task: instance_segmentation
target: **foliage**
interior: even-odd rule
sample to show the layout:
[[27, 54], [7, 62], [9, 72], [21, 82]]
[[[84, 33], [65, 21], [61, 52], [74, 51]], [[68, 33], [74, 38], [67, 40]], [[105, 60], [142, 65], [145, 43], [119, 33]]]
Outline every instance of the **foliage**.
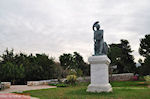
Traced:
[[81, 69], [77, 69], [77, 76], [79, 77], [83, 76], [83, 73]]
[[[111, 93], [90, 93], [86, 92], [87, 86], [87, 84], [78, 84], [77, 86], [61, 88], [53, 88], [40, 90], [26, 91], [23, 93], [30, 93], [31, 96], [40, 98], [41, 99], [50, 99], [48, 98], [55, 99], [150, 99], [150, 89], [142, 86], [143, 84], [142, 84], [143, 82], [136, 81], [132, 82], [124, 81], [126, 82], [115, 82], [113, 83], [115, 87], [113, 87], [113, 92]], [[142, 85], [140, 85], [141, 83]], [[120, 83], [122, 84], [119, 84]]]
[[14, 61], [14, 51], [13, 53], [14, 50], [13, 49], [9, 51], [10, 50], [6, 49], [3, 54], [4, 55], [0, 56], [2, 59], [3, 64], [5, 62], [9, 62], [13, 63]]
[[74, 61], [74, 65], [76, 66], [74, 66], [77, 72], [77, 76], [83, 76], [81, 75], [88, 76], [90, 75], [90, 65], [84, 62], [83, 58], [79, 53], [75, 52], [74, 53], [73, 57]]
[[61, 64], [57, 62], [56, 61], [54, 65], [53, 63], [53, 78], [58, 78], [58, 79], [62, 78], [63, 70], [63, 68], [59, 65]]
[[85, 63], [82, 56], [78, 53], [76, 52], [74, 52], [73, 55], [69, 53], [67, 54], [64, 53], [62, 56], [61, 54], [59, 58], [61, 66], [66, 70], [63, 72], [67, 72], [67, 70], [72, 69], [73, 69], [77, 72], [78, 76], [86, 75], [86, 76], [90, 74], [89, 71], [90, 73], [90, 68], [89, 64]]
[[148, 82], [150, 82], [150, 75], [146, 75], [148, 76], [144, 76], [144, 79]]
[[149, 35], [145, 35], [145, 37], [141, 39], [140, 44], [139, 52], [141, 56], [142, 55], [144, 58], [145, 56], [144, 62], [141, 62], [141, 67], [140, 65], [139, 71], [141, 75], [150, 75], [150, 64], [149, 66], [150, 62], [150, 33]]
[[75, 69], [71, 69], [68, 71], [68, 75], [77, 75], [77, 71], [76, 73]]
[[72, 60], [73, 62], [73, 58], [71, 54], [64, 54], [59, 57], [60, 63], [63, 68], [63, 69], [67, 69], [72, 68], [73, 64]]
[[139, 76], [139, 79], [137, 80], [141, 81], [145, 81], [144, 76]]
[[150, 64], [149, 66], [150, 62], [150, 56], [147, 56], [144, 61], [144, 63], [142, 63], [142, 64], [139, 68], [140, 74], [143, 75], [150, 75]]
[[74, 62], [73, 60], [74, 66], [75, 69], [79, 69], [83, 70], [84, 68], [84, 63], [85, 63], [82, 56], [78, 53], [76, 52], [74, 52], [73, 58]]
[[51, 57], [50, 59], [46, 54], [36, 54], [34, 57], [32, 54], [28, 55], [22, 53], [16, 54], [14, 54], [13, 50], [10, 50], [10, 52], [7, 48], [6, 51], [1, 55], [0, 68], [0, 81], [10, 81], [14, 84], [25, 84], [27, 80], [28, 81], [33, 80], [31, 81], [38, 80], [49, 79], [56, 78], [60, 76], [62, 72], [60, 71], [62, 71], [61, 66], [57, 63], [53, 61], [55, 60]]
[[62, 83], [61, 83], [59, 84], [48, 84], [51, 86], [64, 87], [68, 87], [70, 85]]
[[150, 56], [150, 33], [149, 35], [145, 35], [145, 38], [142, 38], [140, 42], [140, 46], [139, 51], [140, 55], [141, 55], [145, 57]]
[[117, 44], [110, 44], [109, 47], [110, 45], [108, 56], [111, 60], [111, 66], [117, 65], [117, 73], [133, 72], [134, 74], [136, 71], [136, 67], [135, 65], [133, 56], [131, 55], [132, 51], [128, 41], [126, 40], [121, 40], [121, 43]]
[[74, 85], [77, 80], [77, 76], [75, 75], [68, 75], [67, 78], [67, 83], [73, 85]]
[[18, 66], [13, 64], [10, 62], [6, 62], [6, 63], [1, 65], [1, 72], [0, 73], [1, 81], [5, 80], [3, 81], [11, 81], [12, 83], [13, 84], [14, 84], [16, 79], [21, 79], [25, 77], [24, 72], [24, 67], [22, 65]]

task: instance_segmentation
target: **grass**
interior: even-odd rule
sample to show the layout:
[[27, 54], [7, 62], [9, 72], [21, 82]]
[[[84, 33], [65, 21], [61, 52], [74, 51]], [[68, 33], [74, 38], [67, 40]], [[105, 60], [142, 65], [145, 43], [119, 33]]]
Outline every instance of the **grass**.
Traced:
[[124, 81], [120, 82], [111, 82], [112, 87], [147, 87], [149, 85], [144, 81]]
[[87, 93], [86, 91], [88, 84], [89, 83], [83, 83], [76, 85], [78, 86], [68, 87], [56, 88], [46, 89], [39, 90], [27, 91], [23, 92], [26, 93], [30, 93], [31, 96], [40, 98], [41, 99], [150, 99], [150, 88], [147, 88], [147, 84], [143, 83], [145, 82], [137, 81], [127, 81], [125, 82], [113, 82], [111, 83], [113, 87], [113, 92], [109, 93]]

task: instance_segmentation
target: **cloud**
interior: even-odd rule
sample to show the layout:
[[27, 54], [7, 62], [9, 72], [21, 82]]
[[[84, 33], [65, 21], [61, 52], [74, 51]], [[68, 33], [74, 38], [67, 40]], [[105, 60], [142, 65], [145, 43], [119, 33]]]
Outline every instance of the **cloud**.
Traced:
[[138, 52], [139, 39], [149, 32], [149, 28], [150, 22], [149, 18], [150, 16], [150, 0], [124, 0], [126, 1], [120, 0], [1, 0], [0, 3], [0, 52], [2, 53], [6, 48], [6, 47], [10, 48], [14, 48], [17, 52], [21, 51], [27, 53], [45, 53], [55, 57], [58, 61], [58, 56], [64, 53], [77, 51], [83, 55], [86, 61], [88, 56], [92, 55], [93, 51], [93, 32], [91, 27], [95, 21], [99, 20], [101, 24], [102, 29], [104, 29], [104, 38], [109, 44], [114, 43], [118, 43], [122, 39], [127, 39], [131, 44], [132, 49], [136, 51], [132, 54], [134, 54], [137, 62], [139, 57]]

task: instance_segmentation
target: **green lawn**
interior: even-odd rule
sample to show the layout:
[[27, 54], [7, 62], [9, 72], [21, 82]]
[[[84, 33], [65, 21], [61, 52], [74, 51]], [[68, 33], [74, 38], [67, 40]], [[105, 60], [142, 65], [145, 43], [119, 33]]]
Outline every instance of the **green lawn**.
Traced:
[[58, 88], [48, 89], [38, 90], [30, 91], [26, 91], [23, 93], [30, 93], [31, 95], [31, 96], [40, 98], [41, 99], [150, 99], [150, 88], [147, 87], [147, 84], [146, 84], [141, 81], [127, 81], [125, 82], [115, 82], [111, 83], [113, 87], [113, 92], [111, 93], [87, 93], [86, 90], [88, 84], [80, 84], [76, 86], [72, 87]]

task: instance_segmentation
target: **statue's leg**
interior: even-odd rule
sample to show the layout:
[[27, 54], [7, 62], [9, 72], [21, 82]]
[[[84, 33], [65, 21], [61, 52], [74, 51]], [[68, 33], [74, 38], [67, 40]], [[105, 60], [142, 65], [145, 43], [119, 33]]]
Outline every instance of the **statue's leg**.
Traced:
[[97, 54], [100, 55], [100, 40], [98, 40], [97, 43]]
[[103, 53], [103, 48], [104, 46], [103, 41], [100, 41], [99, 46], [100, 44], [99, 50], [99, 54], [103, 54], [102, 51]]
[[99, 41], [97, 41], [99, 40], [95, 41], [95, 55], [99, 55]]
[[96, 47], [96, 42], [94, 42], [94, 55], [96, 55], [96, 50], [97, 52]]
[[94, 51], [95, 55], [98, 55], [98, 51], [97, 46], [98, 48], [97, 41], [95, 41], [94, 44], [94, 49], [95, 53]]
[[103, 44], [103, 48], [102, 53], [106, 54], [105, 53], [105, 41]]

